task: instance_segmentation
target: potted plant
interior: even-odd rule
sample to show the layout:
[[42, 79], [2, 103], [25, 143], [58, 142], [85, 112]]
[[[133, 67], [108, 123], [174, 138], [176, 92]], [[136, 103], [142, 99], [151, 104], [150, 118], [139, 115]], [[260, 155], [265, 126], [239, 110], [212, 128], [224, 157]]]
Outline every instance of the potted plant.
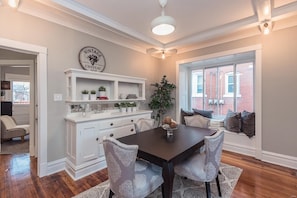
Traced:
[[164, 115], [173, 105], [173, 100], [176, 99], [172, 97], [172, 92], [176, 87], [173, 83], [169, 83], [167, 79], [165, 74], [162, 78], [160, 83], [151, 84], [151, 86], [155, 87], [155, 89], [152, 95], [151, 96], [151, 102], [148, 104], [149, 106], [153, 111], [155, 115], [152, 117], [157, 121], [159, 126], [161, 121]]
[[81, 91], [82, 95], [82, 100], [89, 100], [89, 91], [87, 90], [83, 90]]
[[120, 104], [120, 112], [126, 112], [127, 110], [126, 111], [127, 107], [127, 104], [123, 102], [121, 103]]
[[132, 105], [133, 107], [132, 102], [127, 102], [126, 104], [127, 108], [127, 112], [132, 112]]
[[100, 86], [98, 89], [99, 93], [99, 97], [106, 97], [106, 88], [104, 86]]
[[96, 100], [96, 90], [91, 90], [90, 93], [90, 100]]
[[137, 106], [136, 102], [131, 102], [130, 104], [132, 108], [132, 112], [136, 112], [137, 110]]

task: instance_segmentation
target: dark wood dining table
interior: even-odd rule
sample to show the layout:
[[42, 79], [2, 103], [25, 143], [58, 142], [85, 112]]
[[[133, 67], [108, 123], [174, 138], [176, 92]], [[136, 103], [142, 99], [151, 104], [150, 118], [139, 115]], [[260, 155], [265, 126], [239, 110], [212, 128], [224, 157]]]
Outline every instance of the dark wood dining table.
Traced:
[[142, 132], [123, 137], [118, 139], [121, 142], [130, 145], [139, 145], [137, 156], [143, 159], [162, 167], [162, 175], [164, 180], [163, 197], [168, 198], [172, 197], [173, 184], [174, 176], [174, 165], [178, 163], [191, 156], [198, 149], [204, 144], [204, 137], [212, 135], [217, 131], [209, 129], [179, 125], [177, 129], [173, 131], [173, 136], [167, 136], [166, 132], [167, 131], [160, 127]]

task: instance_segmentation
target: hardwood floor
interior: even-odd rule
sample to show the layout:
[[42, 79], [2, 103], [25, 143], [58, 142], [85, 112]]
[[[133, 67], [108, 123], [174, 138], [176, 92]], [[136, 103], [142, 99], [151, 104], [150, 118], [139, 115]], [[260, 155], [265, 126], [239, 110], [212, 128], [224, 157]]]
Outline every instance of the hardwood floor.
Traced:
[[[28, 197], [33, 198], [37, 197], [44, 198], [68, 198], [80, 193], [104, 181], [108, 178], [106, 169], [93, 174], [77, 181], [73, 181], [67, 174], [65, 171], [41, 178], [36, 176], [36, 160], [27, 154], [23, 154], [19, 155], [0, 155], [0, 198], [9, 198]], [[239, 167], [243, 169], [241, 176], [232, 194], [232, 198], [297, 198], [297, 170], [282, 167], [259, 161], [251, 157], [246, 156], [224, 151], [222, 158], [222, 162]]]

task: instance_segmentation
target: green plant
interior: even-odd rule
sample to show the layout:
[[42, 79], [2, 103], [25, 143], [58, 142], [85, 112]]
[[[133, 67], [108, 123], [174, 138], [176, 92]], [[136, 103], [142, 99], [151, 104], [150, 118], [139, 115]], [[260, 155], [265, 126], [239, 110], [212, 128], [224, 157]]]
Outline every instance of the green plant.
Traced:
[[96, 94], [96, 91], [95, 90], [91, 90], [90, 93], [92, 94]]
[[84, 94], [88, 94], [90, 92], [87, 90], [82, 90], [81, 93]]
[[137, 106], [136, 102], [132, 102], [130, 103], [131, 107], [136, 107]]
[[99, 91], [106, 91], [106, 88], [104, 86], [100, 86], [98, 90]]
[[177, 87], [172, 83], [169, 83], [167, 79], [165, 74], [162, 78], [160, 83], [151, 84], [151, 86], [155, 87], [155, 89], [152, 95], [151, 96], [151, 102], [148, 104], [150, 108], [154, 111], [155, 115], [156, 116], [153, 116], [156, 121], [158, 121], [158, 124], [160, 124], [160, 122], [165, 113], [174, 105], [173, 100], [175, 100], [176, 99], [171, 96], [172, 95], [172, 91]]
[[114, 106], [115, 107], [119, 108], [120, 106], [120, 104], [119, 103], [115, 103]]
[[121, 104], [120, 102], [120, 107], [127, 107], [127, 103], [123, 102]]

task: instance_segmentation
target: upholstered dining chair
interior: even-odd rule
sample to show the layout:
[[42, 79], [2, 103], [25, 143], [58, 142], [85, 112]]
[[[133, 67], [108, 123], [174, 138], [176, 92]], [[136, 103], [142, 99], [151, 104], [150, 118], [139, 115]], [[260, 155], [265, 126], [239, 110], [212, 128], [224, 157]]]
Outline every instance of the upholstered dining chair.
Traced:
[[110, 185], [110, 192], [109, 197], [114, 196], [124, 198], [143, 198], [155, 191], [161, 184], [163, 189], [163, 183], [162, 170], [160, 167], [145, 161], [140, 160], [136, 160], [138, 149], [138, 145], [126, 145], [111, 137], [103, 137], [103, 144], [107, 166]]
[[143, 119], [138, 119], [140, 120], [136, 121], [135, 126], [136, 132], [142, 132], [148, 130], [153, 129], [155, 124], [155, 120], [153, 119], [147, 119], [141, 118]]
[[218, 176], [222, 150], [224, 135], [224, 131], [218, 131], [212, 136], [206, 136], [204, 139], [205, 147], [205, 151], [201, 153], [196, 153], [188, 159], [179, 164], [175, 165], [174, 170], [176, 174], [189, 179], [196, 181], [205, 182], [207, 198], [211, 198], [210, 182], [216, 179], [217, 186], [219, 195], [221, 198], [221, 193], [219, 180]]

